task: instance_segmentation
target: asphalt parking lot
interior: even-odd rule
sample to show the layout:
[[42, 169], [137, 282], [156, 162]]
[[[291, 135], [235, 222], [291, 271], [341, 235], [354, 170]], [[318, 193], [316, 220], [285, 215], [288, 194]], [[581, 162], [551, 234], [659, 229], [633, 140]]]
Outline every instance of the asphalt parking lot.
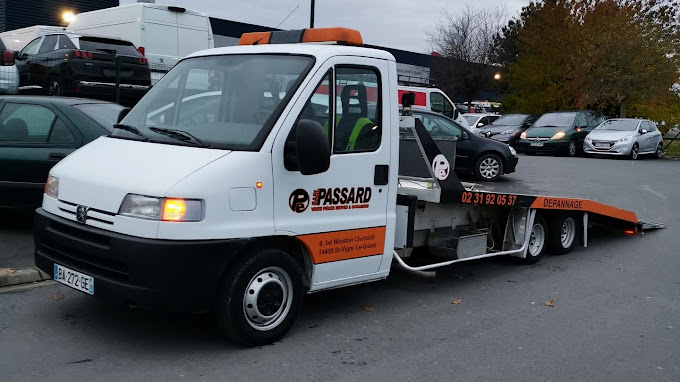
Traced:
[[[680, 225], [680, 162], [668, 160], [626, 160], [521, 156], [517, 172], [482, 188], [589, 198], [635, 211], [640, 218], [667, 223], [667, 228], [640, 236], [592, 235], [588, 249], [578, 248], [566, 256], [547, 256], [534, 266], [519, 266], [500, 258], [461, 264], [440, 271], [436, 279], [425, 279], [395, 270], [385, 281], [308, 295], [300, 319], [288, 335], [273, 345], [249, 349], [236, 347], [219, 338], [209, 316], [177, 316], [111, 306], [55, 283], [29, 289], [0, 293], [0, 381], [130, 380], [161, 381], [189, 380], [374, 381], [440, 380], [487, 381], [680, 381], [680, 237], [676, 228]], [[32, 244], [28, 221], [4, 225], [0, 229], [0, 259], [30, 265]]]

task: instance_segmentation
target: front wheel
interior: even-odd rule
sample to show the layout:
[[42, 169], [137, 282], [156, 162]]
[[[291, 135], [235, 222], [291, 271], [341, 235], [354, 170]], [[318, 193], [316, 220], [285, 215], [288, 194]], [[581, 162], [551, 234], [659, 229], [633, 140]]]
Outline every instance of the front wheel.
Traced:
[[568, 144], [567, 151], [568, 156], [572, 157], [576, 156], [577, 150], [576, 142], [574, 140], [570, 140]]
[[639, 147], [637, 143], [634, 143], [634, 144], [631, 149], [631, 151], [629, 155], [629, 158], [633, 160], [637, 160], [639, 156]]
[[49, 80], [48, 81], [48, 95], [53, 96], [62, 96], [63, 94], [63, 88], [61, 82], [56, 79], [51, 79]]
[[301, 269], [292, 257], [286, 253], [278, 250], [264, 250], [246, 257], [245, 261], [231, 266], [224, 279], [217, 298], [215, 311], [220, 330], [228, 339], [249, 346], [257, 346], [271, 343], [281, 338], [292, 326], [301, 308], [304, 293]]
[[660, 142], [657, 146], [656, 150], [654, 154], [654, 158], [656, 159], [660, 159], [662, 157], [663, 149], [663, 142]]
[[493, 154], [484, 154], [477, 162], [475, 168], [475, 175], [479, 180], [494, 181], [498, 179], [503, 173], [503, 164], [501, 160], [497, 155]]

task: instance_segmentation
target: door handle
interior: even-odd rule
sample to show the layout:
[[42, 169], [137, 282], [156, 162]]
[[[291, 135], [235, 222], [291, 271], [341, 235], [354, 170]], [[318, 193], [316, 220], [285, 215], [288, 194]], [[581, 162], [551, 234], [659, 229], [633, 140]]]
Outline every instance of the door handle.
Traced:
[[53, 161], [58, 161], [64, 158], [65, 158], [66, 154], [64, 153], [49, 153], [48, 156], [48, 160]]
[[388, 183], [389, 177], [389, 166], [387, 165], [376, 165], [375, 167], [374, 178], [374, 185], [380, 186], [389, 184]]

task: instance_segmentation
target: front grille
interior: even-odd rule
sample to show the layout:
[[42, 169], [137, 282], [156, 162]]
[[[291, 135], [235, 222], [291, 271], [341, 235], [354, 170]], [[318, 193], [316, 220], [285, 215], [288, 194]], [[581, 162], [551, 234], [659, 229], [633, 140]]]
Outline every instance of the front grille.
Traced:
[[126, 282], [129, 280], [128, 267], [124, 262], [110, 257], [110, 238], [102, 235], [55, 221], [51, 220], [46, 223], [46, 233], [40, 236], [38, 251], [58, 263], [69, 266], [94, 276], [99, 275]]
[[[111, 212], [93, 208], [88, 208], [87, 213], [87, 221], [95, 221], [109, 225], [113, 225], [116, 214]], [[58, 206], [59, 210], [73, 216], [75, 221], [78, 204], [70, 202], [63, 200], [58, 200]]]
[[550, 138], [538, 137], [530, 137], [526, 139], [529, 141], [541, 141], [541, 142], [550, 140]]

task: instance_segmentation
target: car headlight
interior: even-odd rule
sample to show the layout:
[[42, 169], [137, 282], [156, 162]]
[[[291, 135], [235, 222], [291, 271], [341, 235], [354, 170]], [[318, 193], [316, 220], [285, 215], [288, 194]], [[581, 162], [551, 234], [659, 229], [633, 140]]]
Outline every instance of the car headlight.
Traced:
[[512, 156], [517, 157], [517, 153], [515, 149], [511, 146], [508, 146], [509, 149]]
[[58, 199], [59, 183], [59, 179], [55, 177], [49, 175], [45, 185], [44, 192], [46, 195], [56, 199]]
[[633, 139], [634, 135], [629, 135], [619, 139], [618, 142], [622, 142], [631, 141]]
[[505, 135], [509, 135], [514, 133], [515, 130], [505, 130], [507, 131], [503, 131], [501, 134]]
[[565, 135], [565, 133], [561, 131], [559, 132], [558, 132], [551, 137], [551, 139], [560, 139], [564, 137]]
[[527, 134], [525, 130], [524, 132], [521, 133], [520, 137], [521, 139], [525, 139], [527, 138]]
[[203, 216], [203, 201], [177, 198], [161, 198], [132, 194], [128, 194], [124, 199], [119, 210], [119, 214], [132, 217], [153, 220], [188, 222], [193, 222], [200, 221]]

